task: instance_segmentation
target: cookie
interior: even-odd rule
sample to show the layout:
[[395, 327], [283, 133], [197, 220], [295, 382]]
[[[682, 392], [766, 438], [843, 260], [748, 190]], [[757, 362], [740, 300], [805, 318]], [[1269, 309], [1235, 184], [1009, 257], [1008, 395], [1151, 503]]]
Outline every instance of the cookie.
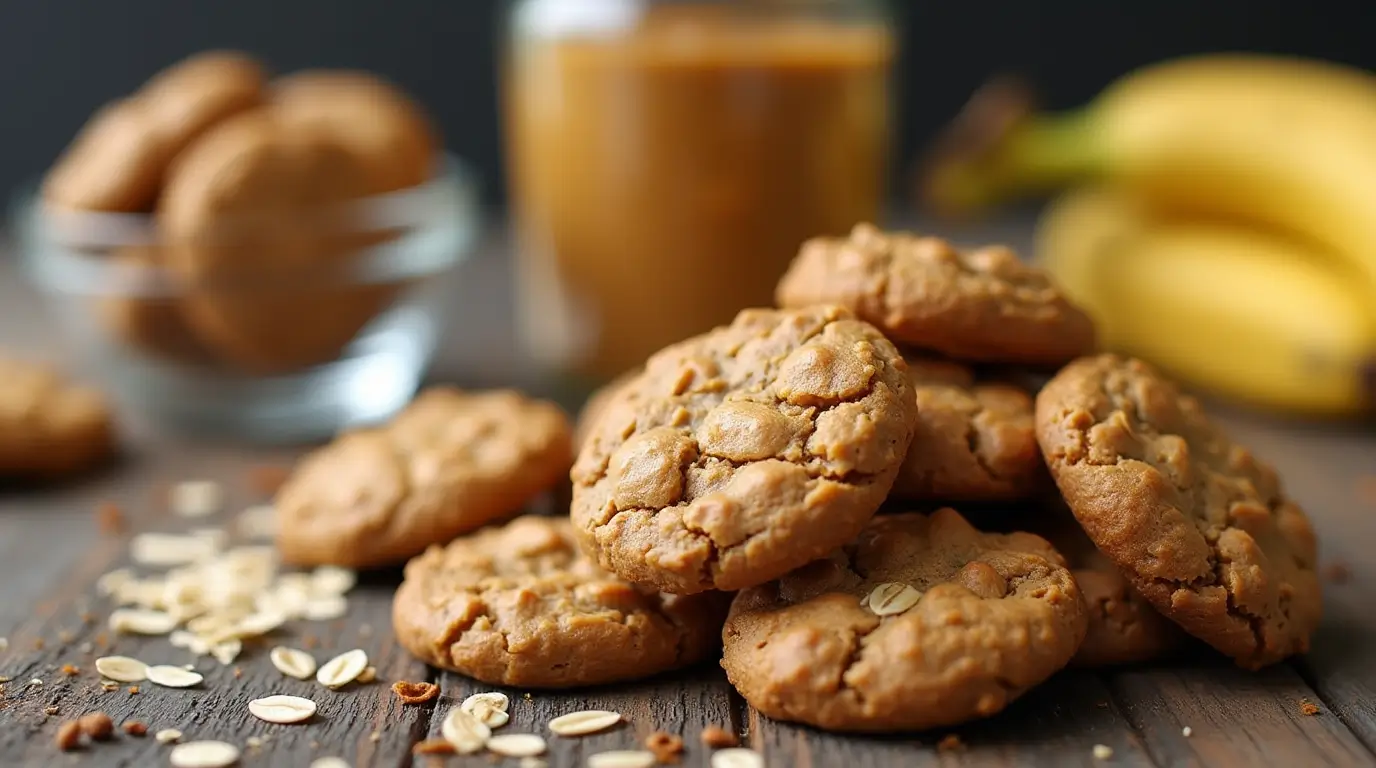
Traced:
[[134, 97], [109, 105], [96, 113], [47, 175], [43, 190], [44, 199], [58, 207], [108, 212], [145, 212], [153, 209], [168, 169], [177, 156], [214, 124], [263, 102], [265, 78], [259, 64], [239, 53], [217, 51], [196, 55], [158, 74]]
[[522, 516], [499, 528], [489, 528], [429, 550], [407, 564], [404, 578], [393, 603], [394, 635], [405, 649], [431, 666], [457, 671], [486, 683], [527, 688], [561, 688], [609, 683], [645, 677], [703, 660], [719, 648], [721, 625], [730, 598], [717, 592], [675, 597], [630, 584], [602, 571], [578, 549], [568, 518]]
[[284, 560], [298, 564], [333, 564], [352, 567], [370, 567], [399, 563], [433, 545], [518, 513], [524, 505], [553, 486], [569, 468], [572, 450], [567, 419], [555, 405], [506, 390], [470, 393], [439, 386], [423, 392], [387, 426], [349, 432], [303, 459], [275, 498], [279, 519], [277, 546]]
[[221, 123], [183, 154], [170, 174], [159, 206], [158, 221], [168, 244], [165, 255], [169, 268], [192, 290], [183, 309], [201, 339], [213, 347], [216, 356], [251, 372], [270, 373], [293, 370], [334, 360], [393, 295], [390, 286], [351, 284], [351, 258], [366, 243], [342, 212], [343, 206], [371, 192], [369, 174], [358, 158], [329, 136], [290, 126], [277, 119], [270, 110], [256, 110]]
[[110, 410], [103, 397], [95, 391], [72, 385], [47, 368], [37, 364], [0, 359], [0, 477], [45, 479], [73, 474], [90, 468], [107, 459], [114, 452], [114, 433]]
[[1144, 363], [1113, 354], [1075, 360], [1054, 377], [1036, 398], [1038, 441], [1061, 493], [1090, 538], [1159, 612], [1247, 668], [1257, 668], [1305, 651], [1321, 616], [1320, 585], [1315, 573], [1316, 540], [1305, 512], [1284, 495], [1275, 470], [1232, 441], [1210, 421], [1200, 404]]
[[919, 415], [913, 440], [894, 486], [892, 497], [909, 500], [984, 501], [1018, 500], [1032, 497], [1047, 484], [1045, 467], [1035, 439], [1032, 398], [1018, 386], [994, 382], [977, 382], [973, 371], [964, 365], [937, 359], [908, 357], [909, 373], [916, 395]]
[[963, 252], [941, 239], [905, 233], [886, 233], [862, 223], [845, 239], [817, 238], [805, 243], [775, 291], [779, 306], [797, 307], [815, 304], [841, 304], [881, 329], [896, 343], [939, 353], [957, 360], [1042, 364], [1058, 364], [1092, 351], [1095, 341], [1091, 320], [1065, 298], [1043, 271], [1021, 262], [1008, 248], [994, 246]]
[[[139, 352], [164, 361], [201, 364], [210, 361], [210, 355], [191, 328], [181, 310], [181, 299], [172, 291], [166, 296], [112, 295], [96, 299], [95, 311], [106, 331]], [[158, 269], [162, 259], [155, 248], [131, 246], [114, 251], [110, 257], [116, 283], [143, 287], [154, 278], [165, 278], [166, 274]]]
[[910, 513], [877, 517], [847, 546], [774, 582], [740, 592], [734, 600], [723, 633], [725, 671], [738, 692], [756, 709], [775, 719], [803, 722], [830, 730], [880, 732], [937, 728], [992, 715], [1070, 662], [1086, 631], [1085, 608], [1075, 581], [1052, 546], [1036, 535], [980, 533], [949, 507], [928, 516]]
[[838, 307], [815, 307], [799, 311], [746, 309], [731, 324], [669, 347], [649, 358], [644, 371], [613, 397], [594, 427], [574, 466], [571, 516], [584, 547], [605, 568], [626, 579], [682, 595], [710, 589], [735, 590], [768, 581], [828, 552], [857, 534], [887, 496], [911, 438], [917, 407], [901, 356], [877, 330]]
[[297, 73], [274, 81], [272, 98], [277, 112], [285, 122], [328, 134], [355, 153], [366, 163], [372, 179], [372, 192], [381, 193], [418, 186], [432, 177], [437, 169], [440, 144], [436, 131], [422, 108], [399, 89], [377, 76], [364, 72], [312, 70]]

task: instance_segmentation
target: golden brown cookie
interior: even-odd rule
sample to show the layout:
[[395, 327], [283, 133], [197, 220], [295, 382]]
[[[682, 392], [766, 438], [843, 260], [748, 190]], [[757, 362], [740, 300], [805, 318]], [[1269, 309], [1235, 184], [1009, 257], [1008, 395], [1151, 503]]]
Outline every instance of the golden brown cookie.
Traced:
[[1275, 471], [1230, 439], [1209, 420], [1200, 404], [1144, 363], [1113, 354], [1080, 359], [1064, 368], [1040, 393], [1036, 402], [1037, 439], [1064, 498], [1094, 544], [1120, 568], [1141, 594], [1168, 618], [1247, 668], [1257, 668], [1306, 651], [1321, 614], [1321, 588], [1315, 573], [1316, 540], [1304, 511], [1285, 496]]
[[940, 359], [908, 357], [909, 373], [916, 395], [919, 416], [912, 442], [893, 489], [892, 497], [909, 500], [986, 501], [1027, 499], [1037, 493], [1046, 484], [1046, 472], [1035, 438], [1032, 398], [1023, 390], [1007, 383], [977, 382], [973, 371], [965, 366]]
[[132, 98], [109, 105], [96, 113], [49, 173], [43, 189], [45, 200], [58, 206], [83, 210], [122, 212], [142, 212], [152, 210], [167, 171], [177, 156], [212, 125], [263, 102], [265, 76], [256, 61], [235, 52], [215, 51], [196, 55], [156, 75]]
[[400, 644], [427, 664], [459, 672], [490, 684], [538, 688], [558, 688], [609, 683], [645, 677], [699, 661], [719, 648], [721, 624], [730, 598], [714, 591], [686, 597], [663, 594], [630, 584], [602, 571], [578, 549], [568, 519], [523, 516], [501, 527], [489, 528], [429, 550], [410, 562], [393, 604], [393, 627]]
[[95, 391], [70, 384], [47, 368], [37, 364], [0, 359], [0, 476], [24, 478], [49, 478], [71, 474], [88, 469], [108, 458], [114, 452], [114, 433], [110, 411], [103, 397]]
[[194, 291], [183, 309], [199, 336], [224, 360], [257, 372], [287, 371], [332, 360], [385, 305], [392, 295], [390, 286], [349, 285], [351, 259], [365, 242], [342, 212], [346, 204], [370, 193], [368, 171], [355, 155], [328, 136], [283, 123], [269, 110], [256, 110], [221, 123], [181, 156], [169, 177], [159, 208], [159, 223], [169, 244], [165, 255], [170, 267]]
[[816, 238], [806, 243], [777, 287], [776, 298], [781, 307], [798, 307], [813, 304], [841, 304], [881, 329], [897, 343], [934, 351], [957, 360], [1057, 364], [1093, 350], [1095, 341], [1091, 320], [1060, 293], [1044, 271], [1021, 262], [1009, 249], [996, 245], [963, 253], [944, 240], [905, 233], [886, 233], [862, 223], [846, 239]]
[[572, 518], [584, 548], [609, 570], [626, 579], [683, 595], [709, 589], [735, 590], [770, 580], [834, 549], [857, 534], [887, 496], [911, 438], [917, 408], [901, 355], [877, 330], [837, 307], [815, 307], [799, 311], [745, 310], [730, 324], [662, 350], [647, 361], [645, 371], [616, 394], [596, 423], [575, 464]]
[[771, 717], [842, 731], [925, 730], [990, 716], [1067, 664], [1085, 635], [1086, 615], [1078, 587], [1057, 552], [1040, 537], [1025, 533], [993, 534], [977, 532], [955, 510], [941, 509], [932, 515], [904, 514], [875, 517], [853, 543], [778, 580], [738, 593], [723, 631], [724, 669], [735, 688], [752, 706]]
[[[107, 331], [126, 344], [156, 358], [175, 362], [204, 363], [210, 359], [210, 355], [193, 331], [182, 312], [181, 297], [174, 295], [164, 297], [113, 295], [96, 299], [96, 311]], [[132, 280], [137, 280], [137, 275], [153, 272], [165, 278], [160, 269], [161, 259], [156, 249], [147, 247], [127, 247], [114, 251], [111, 258], [115, 273], [124, 272]]]
[[377, 76], [364, 72], [311, 70], [280, 78], [273, 85], [273, 103], [284, 122], [329, 135], [363, 159], [371, 175], [373, 192], [380, 193], [418, 186], [432, 177], [437, 169], [440, 143], [436, 131], [422, 108], [399, 89]]
[[571, 461], [571, 441], [567, 419], [557, 406], [507, 390], [473, 393], [442, 387], [426, 390], [387, 426], [350, 432], [304, 458], [275, 498], [279, 519], [277, 546], [285, 560], [292, 563], [370, 567], [399, 563], [433, 545], [520, 512], [523, 506], [561, 480]]

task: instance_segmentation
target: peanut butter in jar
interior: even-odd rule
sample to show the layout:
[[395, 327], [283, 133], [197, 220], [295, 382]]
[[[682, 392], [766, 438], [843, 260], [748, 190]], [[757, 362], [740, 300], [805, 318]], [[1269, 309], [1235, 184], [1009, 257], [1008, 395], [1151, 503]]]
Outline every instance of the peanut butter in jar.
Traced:
[[821, 234], [842, 235], [857, 222], [877, 219], [884, 195], [889, 113], [888, 72], [895, 44], [888, 24], [870, 3], [837, 0], [653, 2], [649, 0], [528, 0], [516, 5], [506, 76], [507, 140], [516, 229], [522, 336], [527, 349], [546, 369], [594, 380], [611, 378], [669, 344], [727, 322], [743, 307], [771, 305], [774, 285], [803, 240]]

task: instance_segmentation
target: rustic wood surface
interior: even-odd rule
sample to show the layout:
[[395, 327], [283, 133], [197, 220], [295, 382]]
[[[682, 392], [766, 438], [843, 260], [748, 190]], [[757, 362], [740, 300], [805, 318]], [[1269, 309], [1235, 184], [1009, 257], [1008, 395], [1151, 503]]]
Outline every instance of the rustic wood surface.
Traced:
[[[1247, 673], [1202, 650], [1147, 667], [1059, 674], [993, 719], [949, 731], [886, 738], [844, 737], [771, 721], [747, 707], [712, 664], [631, 685], [562, 693], [510, 691], [512, 720], [504, 732], [533, 731], [550, 737], [549, 766], [579, 766], [595, 751], [633, 747], [655, 729], [683, 735], [688, 747], [682, 765], [708, 766], [710, 754], [696, 738], [707, 724], [726, 727], [766, 755], [769, 766], [1131, 766], [1376, 765], [1376, 447], [1372, 429], [1295, 424], [1216, 407], [1235, 436], [1278, 465], [1292, 492], [1310, 512], [1320, 533], [1323, 562], [1345, 564], [1351, 578], [1325, 583], [1327, 615], [1309, 656], [1256, 673]], [[244, 766], [307, 766], [318, 757], [337, 755], [357, 766], [411, 766], [411, 745], [438, 734], [442, 715], [470, 692], [491, 689], [460, 676], [428, 670], [399, 649], [389, 631], [390, 596], [400, 573], [369, 574], [352, 594], [348, 618], [332, 622], [295, 622], [271, 642], [311, 647], [319, 660], [355, 646], [367, 650], [380, 681], [335, 692], [282, 676], [268, 662], [265, 646], [249, 646], [233, 668], [201, 658], [204, 685], [185, 691], [142, 685], [138, 693], [102, 691], [91, 663], [98, 654], [123, 653], [156, 664], [192, 661], [165, 640], [111, 636], [102, 623], [110, 607], [95, 596], [96, 577], [125, 563], [128, 533], [206, 526], [171, 514], [163, 497], [169, 483], [194, 477], [222, 482], [230, 498], [226, 514], [209, 522], [219, 525], [257, 498], [246, 478], [256, 465], [288, 465], [301, 449], [264, 449], [173, 438], [132, 417], [125, 420], [127, 449], [120, 463], [73, 486], [0, 488], [0, 634], [9, 644], [0, 654], [0, 675], [11, 678], [0, 695], [0, 765], [156, 766], [166, 764], [169, 748], [150, 738], [157, 729], [178, 728], [190, 739], [216, 738], [244, 747]], [[455, 332], [439, 357], [432, 379], [478, 385], [516, 382], [539, 391], [543, 385], [514, 362], [508, 263], [500, 237], [489, 237], [477, 256], [454, 276]], [[75, 366], [43, 308], [7, 259], [0, 267], [0, 350]], [[148, 724], [150, 737], [125, 736], [66, 755], [52, 745], [59, 721], [94, 710]], [[251, 718], [246, 702], [271, 693], [305, 694], [320, 703], [319, 715], [307, 725], [270, 725]], [[626, 713], [629, 722], [609, 732], [581, 739], [554, 738], [543, 725], [558, 714], [585, 708], [610, 708]], [[442, 698], [421, 707], [401, 707], [387, 684], [400, 679], [439, 682]], [[125, 535], [102, 535], [92, 512], [104, 500], [118, 503], [130, 521]], [[1025, 229], [1009, 228], [962, 233], [972, 240], [993, 236], [1021, 243]], [[442, 765], [490, 765], [489, 757], [444, 758]], [[1093, 757], [1096, 744], [1113, 749], [1108, 761]], [[60, 673], [65, 663], [81, 669], [73, 678]], [[939, 746], [950, 733], [959, 737], [959, 746]], [[246, 748], [251, 736], [266, 740], [259, 748]], [[1318, 714], [1303, 714], [1304, 703], [1317, 705]]]

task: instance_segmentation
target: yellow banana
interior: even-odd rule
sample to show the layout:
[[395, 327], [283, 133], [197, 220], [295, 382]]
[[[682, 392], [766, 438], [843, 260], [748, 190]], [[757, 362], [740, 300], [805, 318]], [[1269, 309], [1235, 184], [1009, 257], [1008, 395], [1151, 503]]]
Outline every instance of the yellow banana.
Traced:
[[1068, 294], [1096, 318], [1104, 347], [1143, 357], [1201, 389], [1269, 409], [1316, 415], [1343, 415], [1363, 412], [1371, 406], [1372, 365], [1376, 360], [1376, 329], [1366, 295], [1351, 274], [1308, 245], [1232, 223], [1213, 223], [1164, 217], [1123, 192], [1101, 188], [1072, 191], [1051, 204], [1039, 222], [1036, 255]]
[[974, 209], [1011, 194], [1055, 188], [1084, 178], [1099, 178], [1127, 188], [1161, 208], [1216, 217], [1227, 217], [1315, 242], [1342, 260], [1369, 286], [1368, 300], [1376, 301], [1376, 76], [1363, 71], [1301, 59], [1232, 54], [1191, 57], [1148, 67], [1122, 78], [1084, 109], [1062, 115], [1012, 115], [1027, 102], [990, 92], [977, 99], [959, 124], [969, 140], [948, 146], [925, 181], [928, 199], [949, 210]]

